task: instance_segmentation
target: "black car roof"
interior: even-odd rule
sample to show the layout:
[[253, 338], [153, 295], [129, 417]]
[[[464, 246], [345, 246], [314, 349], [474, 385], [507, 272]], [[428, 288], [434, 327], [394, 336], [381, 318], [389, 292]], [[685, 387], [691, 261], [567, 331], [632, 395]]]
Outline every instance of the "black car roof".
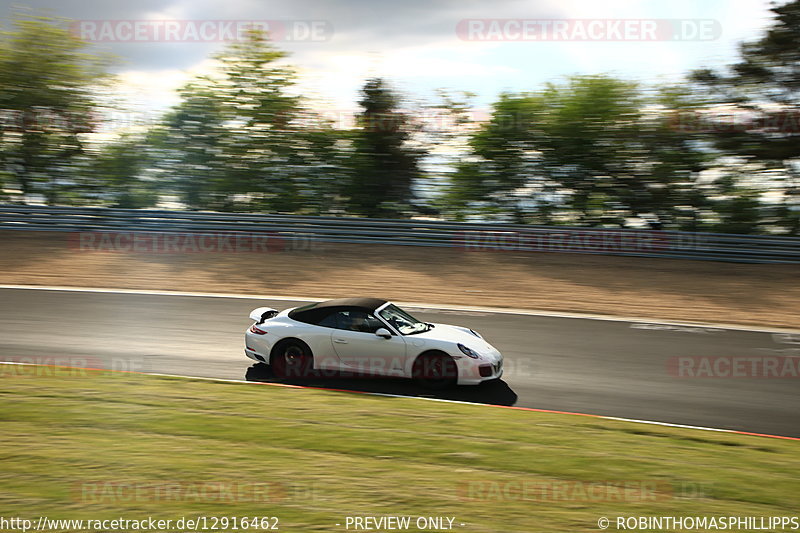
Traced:
[[343, 298], [330, 300], [316, 303], [315, 308], [340, 307], [355, 307], [362, 308], [366, 310], [373, 311], [387, 303], [387, 300], [378, 298], [358, 297], [353, 298]]
[[293, 319], [299, 320], [305, 322], [315, 322], [317, 318], [334, 308], [357, 308], [372, 313], [378, 308], [387, 303], [387, 300], [377, 298], [358, 297], [354, 298], [343, 298], [330, 300], [299, 307], [289, 312], [288, 316]]

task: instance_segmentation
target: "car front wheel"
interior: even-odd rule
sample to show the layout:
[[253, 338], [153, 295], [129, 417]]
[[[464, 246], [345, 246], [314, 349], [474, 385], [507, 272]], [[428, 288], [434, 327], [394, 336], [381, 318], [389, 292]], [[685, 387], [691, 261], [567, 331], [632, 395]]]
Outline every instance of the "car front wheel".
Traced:
[[413, 367], [413, 377], [416, 382], [427, 389], [439, 390], [453, 386], [457, 383], [458, 371], [455, 361], [446, 353], [438, 353], [424, 354], [417, 358]]

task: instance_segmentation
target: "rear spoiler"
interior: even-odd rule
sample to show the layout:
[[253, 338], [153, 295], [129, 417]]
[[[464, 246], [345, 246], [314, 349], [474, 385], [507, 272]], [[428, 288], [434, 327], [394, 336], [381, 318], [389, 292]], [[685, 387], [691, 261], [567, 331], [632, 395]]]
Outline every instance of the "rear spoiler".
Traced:
[[249, 318], [253, 320], [258, 324], [260, 324], [266, 320], [272, 318], [280, 312], [272, 308], [268, 307], [261, 307], [255, 309], [250, 313]]

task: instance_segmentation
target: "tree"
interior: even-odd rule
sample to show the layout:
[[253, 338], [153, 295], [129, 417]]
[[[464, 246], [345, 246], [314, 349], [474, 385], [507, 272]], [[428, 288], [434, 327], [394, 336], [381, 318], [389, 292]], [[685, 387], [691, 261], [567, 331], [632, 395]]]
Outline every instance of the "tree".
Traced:
[[767, 184], [762, 186], [761, 194], [768, 191], [780, 195], [781, 202], [776, 211], [779, 215], [776, 225], [796, 235], [800, 224], [800, 181], [797, 176], [800, 165], [800, 40], [800, 0], [796, 0], [771, 8], [776, 20], [761, 39], [741, 44], [739, 61], [722, 71], [706, 69], [693, 72], [689, 78], [699, 85], [698, 92], [703, 94], [708, 110], [724, 108], [728, 110], [722, 118], [708, 120], [718, 149], [745, 162], [758, 164]]
[[253, 208], [284, 211], [294, 211], [297, 207], [297, 191], [291, 164], [294, 150], [292, 122], [299, 111], [299, 99], [286, 93], [294, 83], [294, 71], [275, 63], [286, 57], [286, 53], [271, 46], [264, 33], [252, 29], [245, 40], [233, 44], [215, 58], [220, 62], [219, 72], [221, 79], [212, 88], [220, 105], [228, 133], [222, 140], [224, 147], [223, 156], [226, 161], [228, 190], [233, 193], [251, 195]]
[[357, 118], [357, 128], [352, 135], [352, 154], [349, 165], [350, 173], [342, 192], [348, 198], [348, 207], [353, 213], [370, 217], [387, 217], [406, 216], [411, 210], [411, 203], [414, 198], [412, 185], [420, 175], [419, 162], [423, 151], [412, 147], [408, 143], [411, 132], [411, 121], [399, 108], [399, 99], [383, 79], [374, 78], [367, 81], [361, 91], [362, 97], [359, 103], [362, 109]]
[[454, 199], [448, 195], [448, 185], [451, 181], [451, 176], [465, 155], [469, 154], [469, 140], [476, 126], [472, 111], [472, 102], [477, 94], [467, 91], [454, 91], [443, 89], [437, 89], [437, 101], [423, 108], [426, 118], [420, 128], [418, 139], [427, 149], [427, 155], [432, 157], [434, 164], [431, 169], [426, 169], [424, 183], [427, 194], [423, 202], [417, 204], [418, 211], [431, 215], [442, 215], [461, 218], [460, 211], [451, 209]]
[[458, 165], [449, 195], [457, 209], [475, 209], [517, 222], [552, 223], [559, 220], [586, 225], [624, 225], [628, 217], [640, 217], [664, 223], [670, 220], [677, 192], [690, 190], [697, 173], [701, 170], [704, 156], [690, 134], [671, 128], [666, 115], [659, 110], [669, 98], [676, 102], [676, 95], [648, 95], [636, 84], [604, 75], [571, 77], [563, 84], [549, 84], [538, 93], [504, 94], [494, 106], [492, 116], [470, 140], [474, 158]]
[[91, 117], [98, 106], [93, 93], [106, 76], [104, 60], [85, 51], [86, 43], [80, 40], [63, 27], [63, 21], [47, 17], [18, 14], [14, 18], [13, 31], [4, 31], [0, 37], [0, 107], [5, 115], [4, 126], [0, 132], [0, 157], [7, 173], [13, 176], [23, 194], [40, 193], [52, 204], [59, 200], [60, 190], [76, 187], [75, 160], [83, 155], [84, 148], [80, 136], [93, 130]]
[[165, 115], [160, 126], [151, 131], [148, 137], [150, 149], [160, 156], [154, 158], [155, 167], [161, 172], [161, 187], [177, 194], [180, 200], [190, 208], [211, 209], [225, 209], [234, 190], [229, 183], [223, 152], [228, 145], [224, 139], [230, 134], [225, 128], [221, 97], [215, 93], [211, 80], [201, 78], [188, 84], [180, 90], [182, 102]]
[[92, 196], [97, 202], [113, 207], [135, 209], [155, 206], [159, 197], [154, 181], [143, 179], [143, 175], [150, 165], [147, 140], [130, 135], [102, 145], [93, 155], [86, 171], [92, 180], [90, 185], [83, 190], [84, 196]]
[[168, 182], [177, 189], [182, 200], [189, 207], [220, 210], [323, 213], [335, 208], [334, 191], [341, 177], [342, 161], [337, 155], [339, 138], [330, 125], [303, 107], [301, 98], [292, 94], [295, 75], [291, 69], [279, 63], [287, 54], [273, 47], [261, 31], [251, 30], [245, 41], [235, 43], [216, 56], [218, 67], [212, 75], [195, 79], [181, 90], [182, 101], [166, 117], [154, 138], [165, 156], [160, 165]]
[[477, 211], [485, 215], [505, 217], [511, 217], [514, 222], [522, 222], [520, 199], [515, 193], [526, 185], [537, 188], [537, 192], [543, 193], [544, 180], [535, 175], [535, 166], [539, 160], [539, 152], [533, 147], [529, 129], [538, 114], [541, 101], [534, 97], [526, 95], [514, 95], [506, 93], [494, 104], [491, 118], [470, 138], [471, 157], [457, 163], [445, 199], [446, 210], [454, 211], [459, 219], [464, 212]]

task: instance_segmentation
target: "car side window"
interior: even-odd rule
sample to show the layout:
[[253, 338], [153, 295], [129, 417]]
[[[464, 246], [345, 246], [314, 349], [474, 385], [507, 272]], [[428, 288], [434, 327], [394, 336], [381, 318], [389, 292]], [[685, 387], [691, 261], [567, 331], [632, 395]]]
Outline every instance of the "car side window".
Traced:
[[338, 318], [339, 312], [330, 313], [317, 323], [317, 325], [329, 328], [338, 328]]
[[366, 317], [364, 318], [364, 322], [362, 331], [369, 333], [374, 333], [380, 328], [385, 327], [381, 321], [374, 316], [370, 314], [366, 314]]
[[325, 327], [368, 333], [374, 333], [378, 329], [384, 326], [377, 318], [370, 314], [359, 310], [341, 310], [330, 314], [321, 320], [318, 325]]

